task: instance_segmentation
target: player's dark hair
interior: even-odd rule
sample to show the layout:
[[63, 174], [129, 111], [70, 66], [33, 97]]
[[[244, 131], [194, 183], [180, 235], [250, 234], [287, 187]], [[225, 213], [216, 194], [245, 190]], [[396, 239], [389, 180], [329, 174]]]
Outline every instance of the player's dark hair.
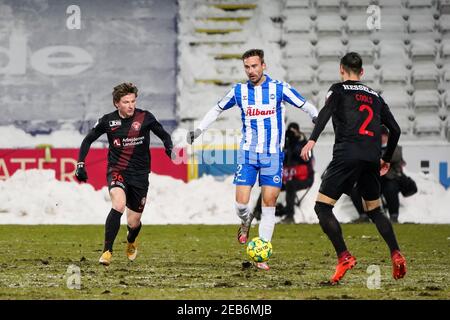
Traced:
[[113, 95], [113, 102], [114, 104], [120, 101], [121, 98], [126, 95], [134, 93], [137, 97], [138, 88], [132, 83], [123, 83], [118, 85], [113, 88], [112, 97]]
[[341, 58], [340, 64], [343, 66], [344, 70], [348, 73], [353, 73], [358, 75], [361, 73], [362, 67], [362, 59], [360, 55], [358, 53], [354, 52], [350, 52], [345, 55], [345, 56]]
[[264, 51], [260, 49], [251, 49], [244, 52], [244, 54], [242, 56], [242, 60], [246, 59], [250, 57], [257, 56], [260, 58], [262, 64], [263, 62], [264, 64]]

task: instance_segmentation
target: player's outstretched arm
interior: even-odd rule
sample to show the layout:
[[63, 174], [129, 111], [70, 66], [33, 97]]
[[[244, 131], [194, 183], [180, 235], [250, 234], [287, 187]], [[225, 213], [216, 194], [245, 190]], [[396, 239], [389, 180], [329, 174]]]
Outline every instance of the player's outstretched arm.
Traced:
[[172, 159], [174, 159], [173, 150], [173, 143], [170, 135], [156, 119], [153, 115], [151, 116], [153, 117], [150, 128], [153, 133], [163, 142], [165, 148], [165, 152], [168, 157]]
[[103, 132], [99, 131], [97, 126], [93, 129], [91, 130], [85, 138], [84, 138], [80, 147], [77, 165], [77, 168], [75, 174], [76, 179], [81, 182], [86, 182], [88, 178], [87, 172], [85, 166], [85, 159], [89, 151], [91, 144], [100, 137]]
[[223, 109], [218, 105], [216, 105], [205, 115], [198, 127], [193, 131], [189, 131], [186, 138], [188, 143], [191, 144], [193, 143], [195, 139], [199, 137], [212, 123], [216, 121], [218, 117], [223, 111]]
[[239, 85], [235, 85], [213, 108], [209, 110], [207, 114], [205, 115], [197, 129], [188, 132], [186, 137], [189, 144], [192, 144], [197, 137], [201, 135], [202, 132], [206, 131], [211, 124], [216, 121], [218, 117], [223, 111], [231, 108], [236, 105], [235, 88]]
[[301, 109], [309, 115], [315, 124], [318, 115], [318, 111], [316, 107], [311, 103], [304, 98], [299, 92], [286, 83], [284, 83], [283, 88], [283, 100], [296, 107]]

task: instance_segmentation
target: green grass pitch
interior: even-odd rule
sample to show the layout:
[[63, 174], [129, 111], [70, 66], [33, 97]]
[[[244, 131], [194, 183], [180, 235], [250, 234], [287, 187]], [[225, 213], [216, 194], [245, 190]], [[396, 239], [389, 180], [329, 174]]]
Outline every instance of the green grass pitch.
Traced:
[[[225, 225], [144, 225], [138, 239], [139, 251], [137, 259], [133, 262], [128, 262], [125, 253], [126, 228], [123, 224], [114, 246], [112, 266], [105, 267], [98, 264], [103, 242], [103, 226], [98, 225], [86, 226], [30, 226], [0, 225], [0, 299], [390, 299], [450, 299], [450, 225], [432, 225], [398, 224], [394, 226], [402, 250], [408, 261], [408, 273], [404, 279], [396, 281], [391, 277], [391, 263], [387, 248], [373, 224], [342, 224], [343, 232], [349, 249], [358, 259], [358, 265], [348, 272], [339, 285], [330, 287], [323, 284], [334, 272], [336, 258], [330, 242], [322, 232], [319, 225], [276, 225], [273, 241], [273, 255], [270, 261], [271, 270], [266, 272], [253, 268], [243, 268], [242, 262], [247, 261], [244, 246], [239, 245], [236, 239], [237, 226]], [[74, 266], [79, 269], [80, 288], [76, 288]], [[257, 226], [252, 226], [250, 237], [257, 235]], [[367, 270], [379, 270], [379, 282], [373, 281], [378, 274]]]

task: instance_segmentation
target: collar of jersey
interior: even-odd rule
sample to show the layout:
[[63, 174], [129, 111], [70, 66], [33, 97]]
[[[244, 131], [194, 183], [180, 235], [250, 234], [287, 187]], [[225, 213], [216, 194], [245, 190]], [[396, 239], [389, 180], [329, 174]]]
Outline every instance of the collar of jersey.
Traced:
[[121, 117], [119, 112], [118, 111], [117, 109], [116, 111], [118, 116], [120, 120], [124, 121], [128, 121], [134, 117], [136, 113], [136, 108], [132, 116], [127, 118], [123, 118]]

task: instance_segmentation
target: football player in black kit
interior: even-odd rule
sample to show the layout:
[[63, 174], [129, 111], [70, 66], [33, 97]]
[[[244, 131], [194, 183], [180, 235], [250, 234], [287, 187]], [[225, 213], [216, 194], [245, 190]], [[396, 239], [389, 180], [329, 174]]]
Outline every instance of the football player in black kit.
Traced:
[[137, 243], [136, 238], [141, 228], [141, 216], [144, 209], [149, 184], [148, 177], [150, 170], [150, 155], [149, 148], [151, 131], [162, 140], [168, 157], [172, 157], [173, 144], [170, 136], [150, 111], [136, 109], [137, 87], [131, 83], [123, 83], [113, 88], [113, 103], [117, 110], [100, 118], [94, 127], [83, 140], [80, 149], [77, 167], [75, 175], [79, 181], [86, 182], [88, 177], [85, 166], [85, 159], [92, 143], [103, 134], [107, 134], [109, 145], [107, 173], [107, 180], [112, 204], [112, 208], [106, 220], [105, 227], [105, 239], [103, 253], [98, 261], [107, 267], [111, 262], [114, 241], [120, 228], [120, 218], [127, 207], [127, 244], [126, 253], [129, 260], [133, 261], [137, 254]]
[[[340, 62], [340, 74], [343, 82], [333, 84], [328, 92], [325, 105], [321, 110], [310, 138], [308, 142], [301, 151], [302, 158], [306, 160], [331, 116], [335, 134], [335, 143], [333, 149], [333, 158], [324, 175], [316, 201], [315, 209], [321, 228], [331, 241], [339, 258], [335, 273], [330, 280], [331, 285], [338, 283], [349, 269], [353, 268], [356, 264], [356, 258], [348, 251], [342, 235], [342, 230], [332, 211], [334, 205], [343, 193], [349, 194], [356, 181], [360, 187], [364, 209], [377, 228], [390, 249], [393, 266], [393, 279], [403, 278], [406, 273], [406, 261], [399, 248], [393, 228], [389, 220], [383, 213], [380, 207], [380, 176], [388, 171], [391, 158], [399, 139], [401, 131], [388, 106], [379, 94], [359, 81], [363, 73], [362, 60], [358, 53], [350, 52], [343, 57]], [[391, 132], [386, 151], [381, 159], [381, 127], [383, 123]]]

